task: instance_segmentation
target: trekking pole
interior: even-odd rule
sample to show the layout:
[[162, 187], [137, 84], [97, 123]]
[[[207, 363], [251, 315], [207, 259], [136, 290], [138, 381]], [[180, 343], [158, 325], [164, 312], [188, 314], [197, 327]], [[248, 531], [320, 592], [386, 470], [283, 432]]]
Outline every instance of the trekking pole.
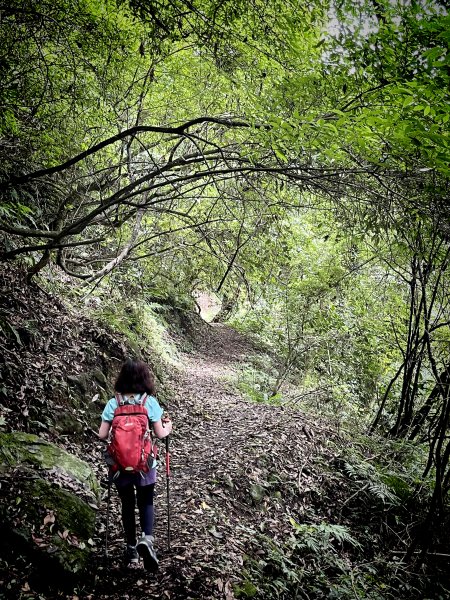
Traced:
[[110, 509], [111, 487], [111, 481], [109, 477], [108, 478], [108, 483], [107, 504], [106, 522], [105, 535], [105, 558], [107, 561], [108, 557], [108, 543], [109, 523]]
[[165, 445], [166, 453], [165, 457], [166, 473], [166, 480], [167, 502], [167, 539], [168, 549], [170, 553], [170, 500], [169, 490], [170, 468], [170, 463], [169, 440], [169, 436], [166, 436], [165, 441]]

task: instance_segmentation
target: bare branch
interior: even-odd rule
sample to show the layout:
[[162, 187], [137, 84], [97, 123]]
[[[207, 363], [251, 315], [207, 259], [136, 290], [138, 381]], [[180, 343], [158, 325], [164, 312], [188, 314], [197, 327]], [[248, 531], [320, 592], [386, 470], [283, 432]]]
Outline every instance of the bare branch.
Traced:
[[183, 136], [189, 128], [202, 123], [212, 123], [224, 126], [228, 128], [250, 128], [251, 126], [248, 122], [235, 120], [229, 118], [209, 117], [205, 117], [196, 118], [176, 127], [164, 126], [136, 126], [123, 131], [93, 146], [87, 150], [58, 165], [19, 176], [12, 175], [10, 179], [3, 183], [3, 186], [8, 187], [12, 185], [18, 185], [23, 184], [31, 180], [54, 174], [65, 170], [106, 147], [128, 137], [136, 135], [143, 132], [159, 133]]
[[106, 238], [102, 237], [99, 237], [97, 238], [91, 239], [75, 242], [59, 243], [54, 243], [30, 246], [24, 246], [11, 251], [6, 252], [0, 255], [0, 260], [4, 261], [9, 260], [21, 254], [37, 251], [47, 251], [67, 248], [70, 247], [76, 247], [93, 244], [101, 242]]
[[106, 275], [111, 272], [114, 268], [124, 261], [130, 252], [136, 239], [138, 236], [141, 223], [145, 211], [142, 207], [138, 212], [136, 217], [136, 221], [131, 235], [127, 243], [122, 250], [119, 255], [112, 260], [106, 265], [101, 269], [87, 278], [87, 281], [90, 282]]

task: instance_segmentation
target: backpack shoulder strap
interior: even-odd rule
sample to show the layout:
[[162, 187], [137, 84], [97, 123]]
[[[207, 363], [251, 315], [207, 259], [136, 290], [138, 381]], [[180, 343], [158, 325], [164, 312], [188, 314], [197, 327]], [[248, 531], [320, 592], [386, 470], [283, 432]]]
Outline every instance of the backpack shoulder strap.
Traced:
[[139, 403], [142, 407], [144, 405], [146, 400], [147, 400], [148, 395], [147, 393], [143, 393], [139, 400], [138, 405]]

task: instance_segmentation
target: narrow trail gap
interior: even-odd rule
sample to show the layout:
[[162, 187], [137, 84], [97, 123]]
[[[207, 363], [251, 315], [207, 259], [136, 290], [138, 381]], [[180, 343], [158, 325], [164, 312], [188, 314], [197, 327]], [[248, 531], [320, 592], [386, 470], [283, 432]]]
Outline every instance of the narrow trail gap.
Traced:
[[[258, 348], [248, 339], [226, 325], [212, 325], [210, 334], [193, 353], [183, 354], [180, 367], [172, 371], [168, 382], [174, 395], [168, 410], [176, 426], [171, 437], [171, 472], [170, 487], [171, 513], [171, 553], [167, 549], [166, 483], [163, 460], [160, 464], [155, 498], [156, 514], [155, 532], [160, 568], [157, 577], [148, 576], [142, 568], [114, 580], [115, 592], [124, 598], [132, 580], [136, 584], [131, 598], [151, 595], [172, 598], [233, 598], [230, 579], [242, 571], [246, 547], [254, 541], [255, 534], [263, 532], [271, 536], [283, 535], [287, 524], [283, 485], [299, 488], [305, 466], [311, 459], [314, 449], [310, 425], [302, 415], [285, 409], [246, 401], [236, 388], [237, 368], [248, 356], [258, 354]], [[117, 526], [111, 536], [112, 562], [118, 570], [122, 549], [121, 528]], [[279, 487], [276, 499], [263, 497], [266, 490], [258, 484], [262, 480], [267, 480], [269, 475]], [[119, 521], [119, 505], [117, 497], [113, 493], [112, 519]], [[291, 462], [287, 476], [284, 472], [286, 452]], [[301, 436], [301, 445], [295, 440]], [[98, 597], [109, 598], [108, 593]], [[161, 443], [161, 456], [165, 452]]]

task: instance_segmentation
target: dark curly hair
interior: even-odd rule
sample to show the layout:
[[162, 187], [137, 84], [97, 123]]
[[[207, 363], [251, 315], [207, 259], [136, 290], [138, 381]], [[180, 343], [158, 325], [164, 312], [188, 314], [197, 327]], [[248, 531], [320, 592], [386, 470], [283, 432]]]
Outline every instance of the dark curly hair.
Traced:
[[115, 391], [121, 394], [127, 393], [146, 393], [150, 395], [155, 395], [155, 386], [154, 377], [148, 365], [142, 361], [135, 361], [129, 358], [123, 365], [115, 383]]

